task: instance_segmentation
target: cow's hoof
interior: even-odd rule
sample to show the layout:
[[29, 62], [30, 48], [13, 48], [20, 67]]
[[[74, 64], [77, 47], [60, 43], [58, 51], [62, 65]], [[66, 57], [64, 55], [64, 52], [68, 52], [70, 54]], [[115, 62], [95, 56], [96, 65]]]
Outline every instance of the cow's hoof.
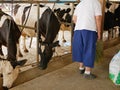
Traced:
[[3, 90], [10, 90], [8, 88], [3, 86]]
[[16, 64], [22, 66], [27, 62], [27, 59], [22, 59], [24, 60], [16, 61]]
[[23, 51], [26, 53], [30, 52], [26, 49]]

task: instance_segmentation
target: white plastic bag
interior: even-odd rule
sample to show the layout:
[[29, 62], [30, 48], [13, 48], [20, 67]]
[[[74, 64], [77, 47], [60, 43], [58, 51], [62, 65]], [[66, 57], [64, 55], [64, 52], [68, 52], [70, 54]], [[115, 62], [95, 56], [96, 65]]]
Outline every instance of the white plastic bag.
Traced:
[[109, 65], [109, 77], [113, 82], [115, 85], [120, 85], [120, 51], [116, 54], [115, 54], [111, 61]]

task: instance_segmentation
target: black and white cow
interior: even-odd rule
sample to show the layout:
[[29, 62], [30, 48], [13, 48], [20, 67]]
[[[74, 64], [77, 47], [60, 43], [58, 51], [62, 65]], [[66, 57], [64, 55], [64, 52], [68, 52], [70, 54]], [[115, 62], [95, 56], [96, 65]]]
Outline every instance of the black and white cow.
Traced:
[[67, 3], [69, 4], [56, 4], [54, 8], [54, 11], [56, 15], [61, 22], [61, 25], [60, 30], [63, 31], [62, 37], [62, 41], [65, 42], [66, 42], [64, 35], [64, 31], [68, 30], [67, 31], [73, 30], [72, 29], [71, 25], [72, 27], [71, 21], [72, 23], [72, 17], [73, 11], [75, 7], [76, 6], [71, 5], [73, 4]]
[[[27, 26], [35, 28], [35, 29], [26, 28], [22, 29], [22, 34], [24, 42], [23, 48], [24, 50], [24, 52], [28, 52], [28, 50], [26, 46], [26, 42], [25, 39], [26, 41], [26, 36], [33, 37], [37, 36], [36, 35], [36, 29], [37, 15], [37, 6], [35, 5], [30, 6], [30, 4], [20, 4], [22, 5], [18, 4], [16, 6], [15, 4], [14, 12], [14, 16], [15, 22], [19, 25], [24, 25], [25, 21], [26, 22], [25, 26]], [[42, 8], [41, 10], [40, 8], [40, 18], [42, 14], [46, 8]], [[20, 51], [19, 50], [19, 55], [20, 57], [23, 56], [21, 52], [21, 49], [19, 49]], [[29, 9], [30, 10], [30, 14], [29, 11]], [[28, 18], [27, 20], [25, 19]], [[29, 16], [28, 14], [29, 13]]]
[[[21, 4], [17, 5], [19, 4], [15, 5], [14, 14], [15, 20], [17, 24], [24, 25], [25, 22], [27, 21], [26, 26], [29, 26], [34, 28], [35, 27], [35, 23], [37, 20], [37, 7], [36, 5], [32, 5], [32, 7], [28, 4], [23, 4], [19, 5]], [[71, 26], [70, 25], [66, 25], [65, 23], [67, 22], [67, 23], [71, 23], [72, 15], [72, 6], [70, 5], [59, 4], [55, 4], [55, 7], [54, 4], [49, 4], [51, 3], [47, 4], [46, 3], [44, 4], [39, 5], [43, 7], [40, 7], [40, 18], [42, 14], [46, 8], [45, 6], [50, 7], [57, 17], [58, 21], [60, 22], [64, 22], [64, 23], [63, 25], [62, 23], [60, 29], [61, 30], [70, 30], [71, 28]], [[34, 37], [36, 34], [35, 30], [36, 32], [36, 30], [25, 28], [24, 29], [22, 34], [24, 37], [25, 38], [27, 36]], [[28, 51], [25, 44], [25, 39], [24, 40], [24, 44], [23, 48], [25, 52], [29, 52]], [[65, 40], [64, 37], [64, 31], [63, 34], [63, 41]], [[28, 15], [29, 11], [30, 9], [30, 15]], [[21, 51], [20, 52], [20, 56], [22, 56]], [[27, 20], [26, 20], [27, 16], [29, 16]], [[32, 14], [33, 13], [35, 14]]]
[[120, 7], [118, 3], [116, 3], [106, 2], [105, 14], [104, 21], [104, 30], [107, 31], [108, 31], [108, 39], [111, 32], [112, 34], [112, 38], [113, 36], [113, 31], [116, 26], [119, 26], [120, 19], [118, 18], [120, 17], [119, 14], [120, 13], [119, 8]]
[[[52, 48], [56, 46], [57, 44], [58, 46], [58, 42], [59, 41], [55, 42], [54, 41], [57, 35], [60, 28], [60, 23], [57, 18], [53, 12], [51, 8], [52, 8], [53, 4], [50, 5], [52, 6], [49, 6], [45, 7], [44, 5], [40, 5], [40, 10], [39, 27], [39, 39], [41, 44], [45, 46], [44, 50], [39, 49], [40, 57], [41, 57], [40, 64], [41, 69], [43, 69], [47, 68], [47, 65], [53, 54], [53, 50]], [[25, 5], [21, 4], [23, 5], [18, 5], [14, 6], [17, 8], [15, 8], [14, 17], [17, 24], [21, 24], [22, 26], [26, 21], [26, 26], [32, 27], [36, 29], [34, 30], [33, 30], [26, 28], [23, 29], [22, 34], [24, 34], [24, 35], [32, 37], [36, 35], [37, 18], [37, 6], [35, 5]], [[41, 41], [41, 36], [45, 37], [43, 38], [45, 39]], [[28, 13], [29, 15], [28, 20], [26, 20]], [[30, 9], [30, 14], [29, 12]]]
[[[19, 43], [18, 40], [21, 34], [21, 33], [18, 27], [14, 21], [12, 17], [5, 13], [0, 9], [0, 74], [4, 75], [3, 76], [3, 87], [6, 88], [10, 88], [17, 77], [19, 72], [19, 68], [16, 66], [20, 65], [20, 66], [25, 64], [26, 62], [26, 60], [17, 61], [16, 55], [17, 53], [17, 43]], [[7, 48], [7, 58], [3, 58], [2, 45], [6, 46]]]
[[[112, 28], [116, 26], [117, 25], [116, 22], [116, 18], [117, 14], [114, 13], [117, 13], [117, 10], [116, 9], [118, 8], [119, 4], [114, 3], [106, 2], [105, 14], [104, 25], [104, 30], [107, 30]], [[119, 13], [120, 12], [118, 12], [118, 13]]]

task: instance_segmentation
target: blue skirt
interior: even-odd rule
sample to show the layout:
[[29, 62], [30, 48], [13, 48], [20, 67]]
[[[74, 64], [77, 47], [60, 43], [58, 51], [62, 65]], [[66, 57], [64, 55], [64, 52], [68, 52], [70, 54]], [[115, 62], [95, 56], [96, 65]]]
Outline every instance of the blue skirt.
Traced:
[[94, 67], [95, 55], [96, 47], [97, 37], [97, 33], [96, 31], [92, 31], [83, 29], [84, 30], [78, 30], [74, 31], [74, 33], [72, 43], [72, 57], [73, 61], [79, 62], [83, 63], [85, 67], [89, 67], [92, 68]]

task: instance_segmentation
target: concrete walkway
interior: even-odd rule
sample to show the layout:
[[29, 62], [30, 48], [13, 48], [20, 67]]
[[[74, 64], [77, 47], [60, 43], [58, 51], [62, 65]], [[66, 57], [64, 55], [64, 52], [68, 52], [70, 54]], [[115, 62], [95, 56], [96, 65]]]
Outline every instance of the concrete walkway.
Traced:
[[14, 87], [9, 90], [120, 90], [120, 87], [114, 85], [110, 79], [108, 78], [109, 70], [109, 63], [114, 54], [118, 52], [119, 49], [120, 51], [120, 45], [118, 45], [114, 47], [109, 49], [108, 51], [108, 49], [104, 51], [104, 57], [103, 61], [99, 62], [100, 63], [95, 63], [95, 67], [92, 72], [98, 76], [96, 79], [92, 80], [86, 80], [83, 76], [79, 74], [78, 68], [78, 64], [77, 63], [73, 63], [68, 65], [64, 67], [54, 71], [50, 73], [44, 74], [46, 75], [41, 76], [29, 81]]

